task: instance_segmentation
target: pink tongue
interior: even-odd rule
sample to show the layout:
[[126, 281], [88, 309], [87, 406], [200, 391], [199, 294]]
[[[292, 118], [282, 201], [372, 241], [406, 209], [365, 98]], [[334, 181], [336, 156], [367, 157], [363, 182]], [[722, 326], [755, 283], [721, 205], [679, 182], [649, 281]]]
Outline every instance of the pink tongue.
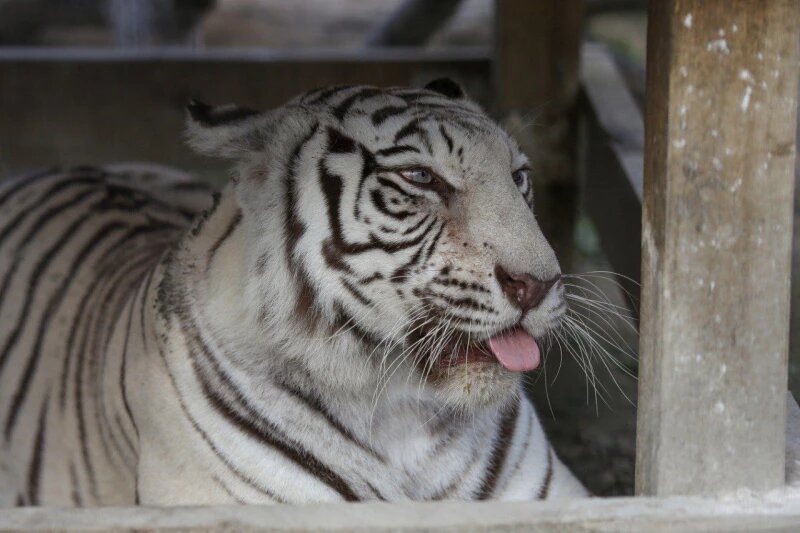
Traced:
[[520, 372], [532, 370], [538, 367], [540, 363], [540, 349], [535, 339], [530, 335], [520, 328], [515, 330], [488, 338], [488, 345], [492, 353], [507, 370], [515, 372]]

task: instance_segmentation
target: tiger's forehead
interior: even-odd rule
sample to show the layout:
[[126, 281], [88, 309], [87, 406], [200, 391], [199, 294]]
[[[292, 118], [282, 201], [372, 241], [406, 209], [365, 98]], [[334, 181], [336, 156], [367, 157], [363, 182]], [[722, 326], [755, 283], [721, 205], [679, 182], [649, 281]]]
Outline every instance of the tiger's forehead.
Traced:
[[403, 88], [380, 88], [368, 86], [342, 86], [312, 91], [300, 97], [298, 103], [305, 107], [316, 107], [319, 113], [329, 116], [334, 126], [341, 128], [342, 132], [369, 146], [376, 145], [386, 148], [390, 144], [396, 146], [413, 145], [419, 148], [421, 155], [479, 172], [481, 167], [496, 165], [520, 167], [527, 161], [515, 141], [473, 102], [466, 98], [451, 98], [430, 90]]

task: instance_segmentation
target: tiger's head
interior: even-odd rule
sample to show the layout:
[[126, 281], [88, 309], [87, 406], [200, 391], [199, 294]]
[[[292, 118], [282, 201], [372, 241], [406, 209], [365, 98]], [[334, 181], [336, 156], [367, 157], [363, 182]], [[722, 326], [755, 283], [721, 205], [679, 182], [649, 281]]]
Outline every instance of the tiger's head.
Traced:
[[520, 373], [537, 368], [541, 357], [538, 340], [557, 325], [566, 307], [559, 263], [535, 220], [529, 162], [516, 143], [451, 81], [442, 78], [421, 89], [364, 87], [336, 87], [312, 91], [271, 112], [260, 113], [233, 106], [212, 107], [198, 103], [190, 104], [189, 139], [199, 152], [233, 159], [237, 164], [235, 192], [248, 238], [248, 270], [254, 302], [253, 314], [272, 326], [286, 354], [300, 337], [308, 342], [294, 355], [315, 371], [335, 375], [345, 367], [363, 384], [375, 386], [396, 373], [407, 383], [410, 372], [415, 388], [462, 407], [490, 405], [518, 391]]

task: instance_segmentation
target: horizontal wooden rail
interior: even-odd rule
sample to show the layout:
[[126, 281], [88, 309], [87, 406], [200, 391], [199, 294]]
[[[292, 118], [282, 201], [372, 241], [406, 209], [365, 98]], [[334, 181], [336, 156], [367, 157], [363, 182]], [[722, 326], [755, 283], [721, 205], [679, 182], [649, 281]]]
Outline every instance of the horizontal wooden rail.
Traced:
[[234, 102], [261, 110], [278, 106], [297, 94], [321, 86], [342, 84], [419, 85], [437, 76], [450, 75], [465, 84], [472, 95], [482, 101], [487, 94], [491, 58], [486, 50], [476, 49], [436, 52], [405, 49], [375, 49], [352, 51], [308, 50], [281, 52], [266, 50], [198, 50], [161, 48], [141, 50], [102, 49], [0, 48], [0, 174], [53, 164], [99, 163], [132, 159], [172, 164], [195, 172], [210, 169], [219, 174], [220, 167], [209, 167], [208, 160], [195, 157], [181, 142], [184, 123], [183, 107], [191, 96], [217, 103]]
[[77, 509], [24, 508], [0, 511], [0, 530], [123, 530], [240, 531], [393, 531], [400, 532], [423, 531], [495, 532], [534, 530], [543, 532], [624, 531], [796, 531], [800, 525], [800, 495], [777, 494], [722, 500], [691, 498], [656, 499], [652, 498], [597, 499], [530, 503], [491, 502], [442, 502], [389, 504], [385, 503], [158, 508], [149, 507]]

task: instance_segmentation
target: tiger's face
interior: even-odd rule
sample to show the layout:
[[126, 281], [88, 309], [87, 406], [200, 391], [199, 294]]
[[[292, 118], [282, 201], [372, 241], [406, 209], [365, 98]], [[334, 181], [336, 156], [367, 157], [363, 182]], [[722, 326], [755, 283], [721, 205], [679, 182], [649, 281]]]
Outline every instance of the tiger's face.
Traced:
[[236, 108], [194, 107], [193, 143], [201, 149], [234, 157], [240, 161], [238, 192], [244, 213], [267, 231], [280, 232], [285, 266], [294, 285], [294, 312], [310, 331], [323, 327], [333, 334], [347, 332], [360, 342], [380, 381], [401, 368], [425, 385], [424, 390], [460, 406], [491, 404], [516, 392], [521, 372], [538, 368], [541, 356], [538, 340], [557, 324], [566, 308], [558, 261], [535, 221], [529, 163], [514, 140], [490, 119], [450, 80], [439, 80], [421, 89], [335, 88], [307, 93], [274, 113], [261, 115]]

